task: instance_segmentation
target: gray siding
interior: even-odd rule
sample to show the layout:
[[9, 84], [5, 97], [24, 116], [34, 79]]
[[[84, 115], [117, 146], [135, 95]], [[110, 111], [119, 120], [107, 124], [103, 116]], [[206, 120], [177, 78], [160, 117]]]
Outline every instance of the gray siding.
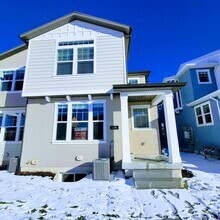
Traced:
[[23, 93], [23, 96], [36, 96], [68, 94], [86, 94], [101, 93], [96, 91], [107, 92], [112, 89], [112, 85], [124, 83], [125, 72], [124, 65], [124, 58], [123, 37], [117, 37], [108, 35], [106, 36], [97, 36], [95, 47], [95, 61], [94, 65], [96, 70], [95, 74], [76, 75], [66, 76], [54, 76], [56, 69], [56, 60], [55, 56], [56, 52], [56, 42], [54, 39], [48, 40], [35, 40], [30, 42], [29, 53], [29, 58], [26, 71], [26, 75]]
[[[54, 102], [59, 101], [65, 101], [65, 99], [52, 99], [52, 103], [46, 103], [44, 99], [31, 99], [30, 97], [27, 107], [25, 128], [25, 132], [23, 142], [21, 164], [21, 170], [31, 171], [35, 170], [39, 171], [46, 170], [52, 172], [74, 170], [78, 172], [87, 171], [91, 171], [91, 163], [94, 159], [110, 157], [110, 142], [114, 139], [115, 166], [120, 165], [120, 161], [122, 157], [121, 142], [120, 100], [119, 97], [114, 97], [114, 100], [110, 100], [109, 96], [103, 97], [98, 96], [93, 99], [106, 99], [106, 109], [107, 119], [106, 123], [107, 135], [107, 143], [101, 144], [96, 143], [78, 144], [74, 143], [66, 144], [62, 144], [52, 143], [53, 129], [57, 129], [53, 127], [54, 123], [54, 116], [55, 106]], [[110, 130], [110, 125], [118, 125], [120, 130]], [[77, 161], [75, 157], [79, 155], [83, 156], [83, 161]], [[31, 164], [31, 160], [36, 160], [39, 162], [35, 165]], [[87, 100], [87, 96], [83, 98], [80, 98], [80, 100]], [[72, 100], [79, 100], [79, 97]]]

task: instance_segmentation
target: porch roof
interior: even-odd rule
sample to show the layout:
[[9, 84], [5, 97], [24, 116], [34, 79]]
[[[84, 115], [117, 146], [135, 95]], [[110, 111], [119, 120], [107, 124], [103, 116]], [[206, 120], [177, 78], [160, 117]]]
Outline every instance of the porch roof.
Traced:
[[113, 88], [114, 92], [136, 92], [145, 91], [157, 91], [172, 90], [173, 93], [177, 92], [179, 90], [184, 86], [187, 84], [184, 82], [178, 82], [172, 83], [168, 82], [170, 83], [156, 83], [138, 84], [123, 84], [113, 85]]

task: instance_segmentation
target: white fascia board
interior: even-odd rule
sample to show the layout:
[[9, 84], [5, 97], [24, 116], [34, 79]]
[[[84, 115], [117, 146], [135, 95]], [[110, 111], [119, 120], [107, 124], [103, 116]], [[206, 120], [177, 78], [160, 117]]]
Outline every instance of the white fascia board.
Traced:
[[209, 100], [212, 98], [216, 97], [220, 97], [220, 88], [219, 90], [215, 90], [217, 91], [211, 93], [207, 95], [202, 97], [202, 98], [196, 100], [186, 105], [189, 107], [192, 107], [199, 104]]
[[30, 92], [31, 93], [23, 91], [22, 93], [22, 97], [32, 97], [49, 96], [58, 96], [75, 95], [80, 95], [97, 94], [108, 94], [112, 93], [112, 89], [110, 90], [106, 90], [102, 89], [104, 90], [92, 90], [94, 91], [88, 90], [84, 90], [80, 91], [80, 90], [74, 92], [72, 91], [60, 91], [52, 92], [54, 91], [50, 92], [34, 92], [36, 93]]

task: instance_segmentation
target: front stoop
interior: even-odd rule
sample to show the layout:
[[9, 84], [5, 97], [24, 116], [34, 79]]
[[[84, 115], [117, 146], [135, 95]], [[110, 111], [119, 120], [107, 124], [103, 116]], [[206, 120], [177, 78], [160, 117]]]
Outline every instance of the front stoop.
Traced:
[[136, 169], [138, 170], [133, 170], [133, 175], [135, 186], [138, 189], [148, 189], [153, 188], [162, 189], [181, 188], [183, 188], [182, 180], [181, 175], [181, 170], [161, 170], [163, 169], [158, 170], [154, 169], [155, 170], [150, 170]]

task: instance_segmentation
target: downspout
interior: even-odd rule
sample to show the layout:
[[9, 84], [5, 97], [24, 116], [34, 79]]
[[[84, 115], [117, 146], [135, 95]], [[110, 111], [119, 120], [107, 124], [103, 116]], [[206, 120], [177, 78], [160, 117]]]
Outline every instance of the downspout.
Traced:
[[211, 96], [209, 98], [214, 101], [215, 101], [217, 106], [219, 118], [220, 118], [220, 109], [219, 105], [218, 100], [214, 98]]

